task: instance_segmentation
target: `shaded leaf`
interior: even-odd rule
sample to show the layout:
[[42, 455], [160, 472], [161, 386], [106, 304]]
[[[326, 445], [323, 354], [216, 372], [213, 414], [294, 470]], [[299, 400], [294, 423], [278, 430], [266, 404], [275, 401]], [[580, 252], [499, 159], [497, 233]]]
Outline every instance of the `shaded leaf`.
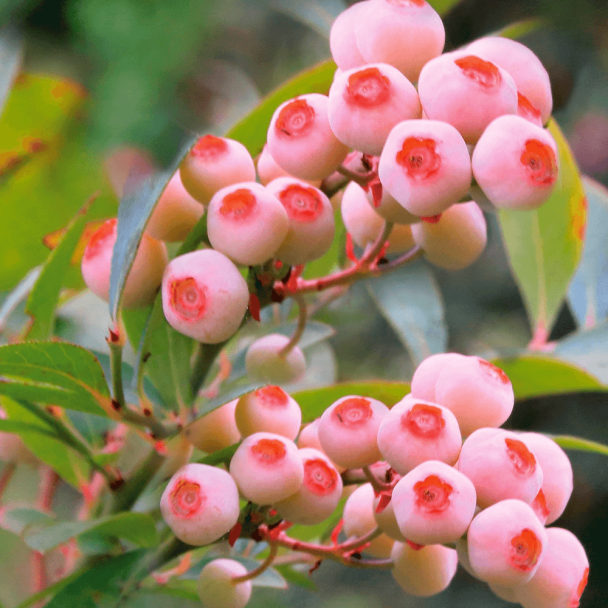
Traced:
[[520, 38], [538, 29], [544, 25], [542, 19], [536, 18], [531, 18], [518, 21], [508, 25], [491, 35], [514, 39]]
[[346, 9], [345, 3], [341, 0], [307, 0], [305, 3], [300, 0], [269, 0], [268, 4], [275, 10], [283, 13], [308, 26], [322, 36], [328, 39], [332, 23], [339, 14]]
[[508, 376], [512, 383], [516, 399], [522, 399], [540, 396], [562, 394], [577, 392], [608, 390], [597, 378], [589, 374], [583, 369], [567, 362], [550, 356], [543, 356], [529, 355], [513, 359], [503, 359], [493, 360], [492, 363], [502, 369]]
[[8, 96], [21, 67], [24, 54], [24, 40], [22, 32], [16, 29], [12, 26], [4, 26], [0, 32], [0, 115], [2, 112]]
[[195, 601], [200, 604], [200, 597], [197, 591], [197, 584], [195, 580], [177, 579], [170, 579], [167, 584], [162, 585], [156, 584], [152, 586], [147, 586], [143, 587], [139, 590], [138, 595], [146, 594], [163, 595], [175, 597], [186, 600]]
[[107, 416], [106, 411], [111, 411], [111, 401], [103, 371], [95, 356], [86, 349], [73, 344], [57, 342], [34, 342], [0, 346], [0, 393], [19, 399], [34, 402], [57, 405], [70, 409], [102, 416]]
[[34, 424], [19, 421], [0, 419], [0, 432], [6, 432], [20, 435], [22, 434], [35, 433], [56, 438], [56, 436], [51, 429]]
[[0, 335], [4, 331], [9, 318], [17, 308], [21, 302], [26, 299], [33, 288], [41, 272], [41, 267], [35, 267], [20, 281], [4, 300], [0, 308]]
[[202, 458], [198, 462], [202, 464], [206, 464], [212, 466], [216, 466], [220, 464], [229, 464], [233, 456], [237, 449], [240, 444], [237, 443], [233, 445], [214, 452]]
[[577, 437], [562, 435], [547, 435], [563, 448], [566, 449], [589, 452], [600, 454], [608, 456], [608, 446], [600, 443]]
[[276, 567], [276, 570], [290, 583], [307, 589], [315, 592], [318, 588], [308, 573], [295, 569], [294, 567], [287, 564], [283, 564]]
[[499, 217], [503, 236], [511, 267], [521, 292], [535, 337], [544, 342], [548, 336], [582, 252], [586, 215], [586, 198], [574, 158], [563, 135], [555, 122], [551, 120], [548, 128], [558, 144], [560, 169], [556, 186], [549, 200], [538, 209], [529, 211], [515, 210], [499, 210]]
[[585, 242], [581, 261], [571, 282], [568, 292], [569, 304], [577, 322], [580, 327], [593, 327], [597, 321], [604, 319], [608, 316], [608, 249], [606, 245], [608, 238], [608, 190], [601, 184], [587, 177], [583, 177], [583, 183], [587, 197], [588, 206]]
[[4, 512], [2, 519], [2, 527], [20, 536], [28, 532], [29, 528], [47, 525], [55, 523], [55, 518], [39, 510], [31, 508], [15, 508]]
[[401, 382], [369, 381], [338, 384], [333, 386], [307, 390], [293, 393], [292, 397], [297, 401], [302, 410], [303, 422], [309, 422], [320, 416], [332, 403], [343, 396], [352, 395], [362, 396], [377, 399], [389, 407], [394, 405], [410, 392], [410, 383]]
[[559, 341], [555, 350], [555, 355], [578, 366], [597, 377], [602, 382], [608, 385], [608, 322], [604, 322], [591, 329], [575, 333]]
[[447, 351], [447, 328], [444, 317], [444, 307], [441, 293], [430, 267], [420, 261], [413, 264], [405, 266], [385, 275], [366, 281], [366, 288], [382, 315], [388, 322], [416, 365], [432, 354], [441, 353]]

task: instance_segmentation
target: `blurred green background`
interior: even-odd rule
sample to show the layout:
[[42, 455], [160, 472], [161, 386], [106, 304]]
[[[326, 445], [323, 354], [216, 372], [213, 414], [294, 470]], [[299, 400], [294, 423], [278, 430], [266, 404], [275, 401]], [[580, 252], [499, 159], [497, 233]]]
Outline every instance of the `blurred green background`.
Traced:
[[[28, 171], [16, 178], [0, 173], [0, 298], [48, 254], [41, 238], [64, 226], [86, 199], [100, 190], [92, 215], [103, 218], [115, 213], [116, 201], [103, 174], [102, 161], [115, 147], [127, 144], [144, 147], [162, 164], [170, 162], [184, 137], [192, 131], [222, 133], [268, 92], [294, 73], [329, 57], [327, 34], [333, 17], [347, 6], [339, 0], [13, 0], [0, 2], [0, 25], [18, 26], [25, 34], [24, 72], [51, 75], [58, 80], [32, 79], [19, 83], [0, 122], [0, 167], [17, 150], [23, 151], [26, 136], [42, 139], [48, 146], [29, 160]], [[435, 7], [451, 6], [445, 17], [448, 50], [518, 20], [539, 17], [544, 24], [521, 39], [540, 56], [551, 77], [556, 118], [568, 137], [582, 172], [608, 185], [608, 3], [604, 0], [463, 0], [457, 3], [437, 0]], [[521, 298], [511, 276], [495, 218], [489, 217], [489, 248], [473, 267], [459, 272], [432, 271], [443, 302], [449, 349], [488, 357], [507, 355], [525, 347], [531, 336]], [[318, 317], [337, 326], [337, 335], [317, 350], [316, 383], [365, 378], [409, 379], [415, 365], [363, 286], [357, 286]], [[319, 594], [293, 587], [290, 591], [257, 590], [250, 606], [348, 608], [508, 606], [461, 570], [449, 590], [434, 599], [407, 598], [387, 572], [369, 573], [325, 564], [313, 575]], [[591, 562], [590, 582], [581, 606], [604, 608], [608, 594], [608, 494], [608, 468], [603, 456], [571, 453], [575, 472], [575, 493], [560, 524], [577, 534], [586, 548]], [[608, 443], [608, 397], [600, 393], [528, 400], [519, 403], [509, 424], [514, 428], [573, 434]], [[27, 595], [21, 580], [28, 567], [26, 547], [13, 535], [0, 529], [0, 599], [10, 606]], [[77, 306], [63, 312], [62, 335], [100, 349], [104, 348], [99, 322], [105, 306], [86, 301], [95, 312], [96, 329]], [[32, 497], [37, 476], [25, 467], [6, 498], [10, 503]], [[550, 338], [557, 339], [576, 331], [578, 325], [570, 308], [564, 304]], [[189, 606], [186, 601], [145, 597], [132, 606], [160, 607]], [[74, 493], [63, 485], [55, 503], [56, 510], [68, 512]], [[52, 93], [64, 78], [80, 84], [88, 93], [84, 98], [76, 87]], [[608, 361], [601, 360], [592, 371], [607, 374]]]

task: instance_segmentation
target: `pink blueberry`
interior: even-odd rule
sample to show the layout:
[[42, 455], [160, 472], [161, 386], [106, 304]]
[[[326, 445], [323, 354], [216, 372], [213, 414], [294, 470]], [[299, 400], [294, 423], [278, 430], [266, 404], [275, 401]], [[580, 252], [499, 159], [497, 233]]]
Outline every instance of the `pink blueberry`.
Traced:
[[198, 449], [204, 452], [209, 453], [225, 448], [238, 442], [241, 437], [235, 422], [235, 411], [238, 399], [235, 399], [202, 416], [185, 427], [184, 432], [187, 439]]
[[368, 1], [364, 1], [352, 5], [338, 15], [331, 26], [329, 42], [332, 56], [335, 62], [341, 70], [346, 70], [366, 64], [356, 45], [354, 28], [357, 17]]
[[240, 563], [232, 559], [220, 558], [209, 562], [201, 571], [197, 585], [198, 594], [205, 608], [244, 608], [250, 599], [252, 588], [252, 581], [248, 580], [237, 584], [233, 584], [233, 578], [247, 575], [247, 569]]
[[457, 360], [465, 356], [457, 353], [438, 353], [430, 356], [424, 359], [416, 369], [412, 378], [411, 385], [411, 396], [415, 398], [436, 402], [435, 393], [435, 389], [439, 375], [445, 366], [449, 365], [450, 360]]
[[297, 345], [286, 354], [282, 354], [282, 349], [288, 345], [290, 338], [281, 334], [272, 333], [260, 338], [251, 344], [246, 353], [245, 362], [248, 375], [252, 379], [277, 384], [294, 382], [302, 378], [306, 370], [306, 361], [303, 351]]

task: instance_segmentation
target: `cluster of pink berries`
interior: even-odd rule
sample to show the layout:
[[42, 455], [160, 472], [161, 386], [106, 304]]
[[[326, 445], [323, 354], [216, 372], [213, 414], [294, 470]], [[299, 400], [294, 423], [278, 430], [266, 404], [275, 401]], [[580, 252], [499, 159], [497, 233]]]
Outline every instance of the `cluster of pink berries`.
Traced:
[[[272, 524], [286, 529], [286, 522], [310, 526], [327, 520], [336, 510], [341, 497], [348, 496], [343, 512], [343, 529], [349, 539], [364, 538], [356, 552], [391, 561], [393, 577], [406, 592], [418, 596], [429, 596], [444, 591], [454, 576], [458, 562], [472, 575], [485, 582], [500, 597], [528, 608], [576, 608], [586, 583], [589, 565], [584, 549], [572, 532], [559, 528], [544, 528], [562, 515], [572, 491], [573, 479], [569, 458], [553, 440], [536, 433], [517, 433], [498, 428], [510, 415], [515, 401], [511, 383], [503, 371], [481, 358], [444, 353], [427, 358], [414, 373], [411, 393], [390, 409], [378, 400], [359, 396], [344, 396], [328, 407], [321, 417], [300, 430], [302, 414], [296, 401], [276, 385], [254, 391], [198, 420], [186, 429], [186, 436], [198, 447], [209, 450], [224, 447], [242, 437], [227, 471], [201, 464], [188, 464], [173, 476], [161, 499], [163, 517], [178, 538], [191, 545], [214, 543], [233, 530], [240, 517], [239, 497], [254, 504], [260, 515], [261, 529], [274, 517]], [[209, 608], [239, 608], [245, 605], [252, 589], [244, 571], [233, 572], [230, 559], [227, 563], [212, 562], [201, 572], [201, 598]], [[306, 544], [289, 545], [284, 534], [269, 535], [264, 539], [305, 552]], [[351, 494], [352, 480], [361, 484]], [[215, 601], [218, 595], [231, 601]]]

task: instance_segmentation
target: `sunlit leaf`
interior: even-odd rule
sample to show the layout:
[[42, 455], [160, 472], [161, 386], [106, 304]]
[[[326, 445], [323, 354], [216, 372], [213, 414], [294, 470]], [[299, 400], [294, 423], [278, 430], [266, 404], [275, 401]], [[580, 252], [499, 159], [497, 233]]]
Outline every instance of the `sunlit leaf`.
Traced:
[[583, 369], [597, 377], [602, 382], [608, 385], [608, 322], [604, 322], [591, 329], [574, 333], [559, 341], [555, 350], [555, 355]]
[[600, 443], [577, 437], [562, 435], [548, 435], [559, 445], [565, 449], [595, 453], [608, 456], [608, 446]]

